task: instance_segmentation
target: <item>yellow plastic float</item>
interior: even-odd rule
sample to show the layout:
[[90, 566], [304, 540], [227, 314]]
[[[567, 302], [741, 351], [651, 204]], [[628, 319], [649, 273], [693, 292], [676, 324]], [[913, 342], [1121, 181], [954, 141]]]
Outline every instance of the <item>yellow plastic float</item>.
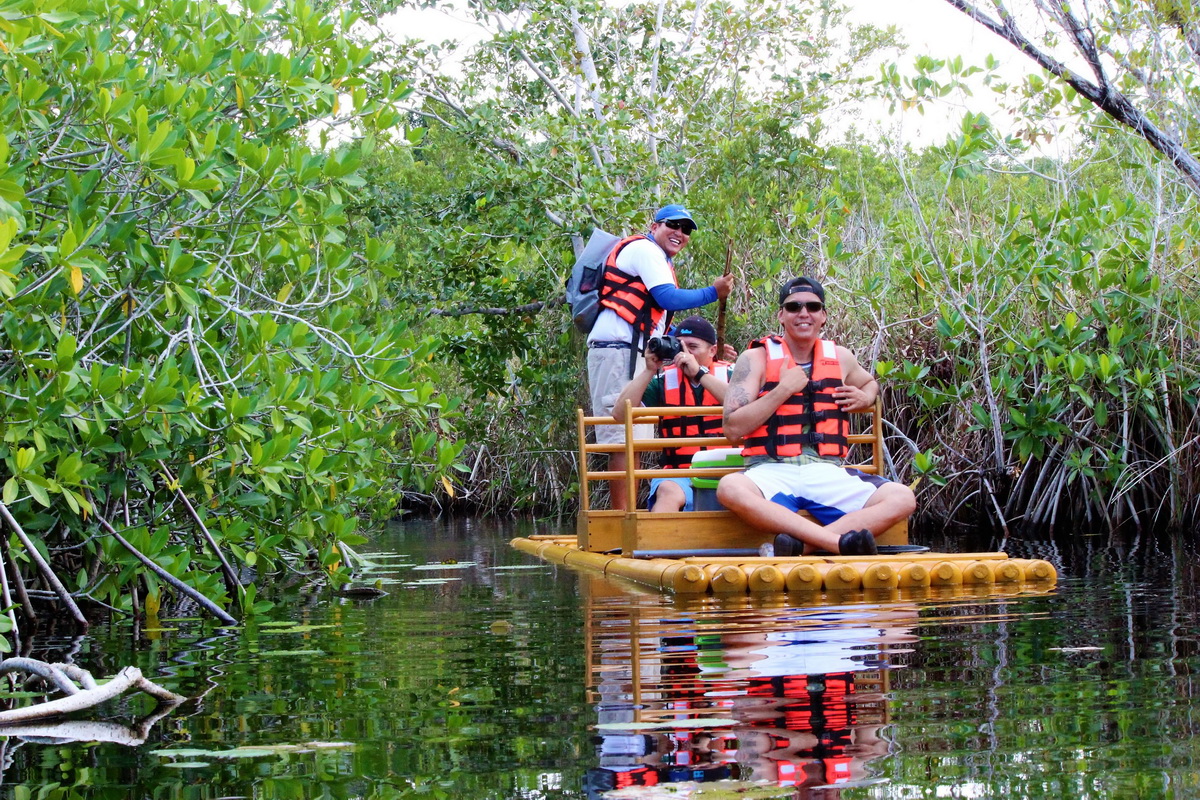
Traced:
[[544, 539], [537, 537], [512, 539], [511, 546], [552, 563], [563, 564], [623, 578], [648, 587], [679, 594], [735, 594], [804, 591], [890, 590], [946, 586], [985, 587], [994, 584], [1036, 584], [1042, 589], [1057, 582], [1057, 570], [1048, 561], [1033, 559], [1014, 559], [1001, 552], [956, 554], [925, 552], [884, 556], [826, 556], [718, 558], [644, 559], [583, 551], [570, 539]]
[[[639, 469], [639, 453], [660, 450], [666, 445], [723, 448], [732, 444], [722, 436], [681, 439], [636, 439], [633, 426], [657, 422], [661, 416], [720, 415], [721, 408], [628, 408], [625, 444], [589, 444], [587, 430], [596, 424], [612, 424], [612, 418], [577, 415], [581, 503], [575, 537], [535, 536], [512, 539], [512, 546], [551, 563], [566, 564], [676, 594], [756, 595], [809, 591], [881, 591], [959, 586], [982, 591], [998, 585], [1015, 588], [1032, 583], [1042, 590], [1057, 583], [1057, 570], [1047, 560], [1011, 559], [1003, 552], [954, 554], [929, 552], [885, 552], [890, 548], [903, 551], [908, 542], [907, 522], [899, 523], [876, 538], [885, 553], [875, 556], [827, 556], [767, 557], [717, 554], [723, 552], [754, 553], [774, 536], [748, 527], [724, 509], [660, 514], [636, 508], [638, 482], [657, 477], [680, 477], [681, 470]], [[884, 468], [881, 410], [878, 400], [874, 408], [859, 416], [869, 421], [848, 438], [852, 445], [870, 452], [855, 468], [876, 475]], [[591, 508], [589, 485], [592, 481], [625, 478], [627, 511]], [[625, 472], [594, 471], [587, 468], [589, 454], [625, 452], [627, 465]], [[693, 467], [687, 475], [712, 479], [736, 470], [732, 467]], [[707, 553], [689, 557], [686, 552]]]

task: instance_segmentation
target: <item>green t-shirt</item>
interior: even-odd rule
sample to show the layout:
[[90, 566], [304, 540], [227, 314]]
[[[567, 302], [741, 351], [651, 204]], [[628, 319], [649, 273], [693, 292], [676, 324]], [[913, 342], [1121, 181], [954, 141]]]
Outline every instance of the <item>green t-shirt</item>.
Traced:
[[[665, 398], [665, 384], [664, 377], [661, 373], [652, 378], [643, 395], [642, 402], [645, 407], [663, 407], [667, 405]], [[703, 389], [688, 382], [694, 401], [691, 405], [701, 405]], [[726, 372], [725, 379], [727, 384], [732, 374], [733, 365], [725, 365]], [[713, 372], [722, 368], [718, 366], [713, 368]]]

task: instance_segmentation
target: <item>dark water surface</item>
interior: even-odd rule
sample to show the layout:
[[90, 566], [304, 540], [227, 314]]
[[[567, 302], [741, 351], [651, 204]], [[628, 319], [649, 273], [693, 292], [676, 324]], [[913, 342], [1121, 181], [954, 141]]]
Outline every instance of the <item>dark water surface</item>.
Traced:
[[1012, 543], [1014, 555], [1048, 557], [1061, 571], [1054, 591], [965, 594], [695, 599], [662, 596], [538, 562], [508, 547], [511, 536], [558, 532], [553, 525], [460, 522], [396, 524], [370, 545], [376, 565], [366, 577], [391, 593], [371, 602], [292, 592], [272, 612], [238, 630], [222, 631], [194, 618], [168, 620], [136, 637], [132, 623], [118, 622], [78, 639], [38, 639], [31, 655], [51, 661], [70, 660], [106, 677], [129, 663], [174, 691], [203, 698], [140, 727], [153, 705], [142, 696], [106, 706], [95, 717], [120, 726], [139, 745], [58, 742], [44, 737], [3, 737], [3, 797], [67, 800], [74, 798], [587, 798], [623, 786], [625, 796], [696, 797], [726, 780], [755, 781], [778, 796], [863, 798], [1200, 798], [1199, 622], [1194, 551], [1164, 539], [1111, 548], [1107, 536], [1081, 537], [1068, 544]]

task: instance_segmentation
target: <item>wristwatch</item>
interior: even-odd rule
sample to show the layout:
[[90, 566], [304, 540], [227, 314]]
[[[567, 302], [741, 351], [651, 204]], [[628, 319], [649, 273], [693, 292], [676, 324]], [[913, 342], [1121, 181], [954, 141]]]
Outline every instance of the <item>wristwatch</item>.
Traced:
[[695, 379], [697, 383], [702, 380], [703, 377], [710, 374], [710, 370], [706, 367], [700, 366], [696, 373]]

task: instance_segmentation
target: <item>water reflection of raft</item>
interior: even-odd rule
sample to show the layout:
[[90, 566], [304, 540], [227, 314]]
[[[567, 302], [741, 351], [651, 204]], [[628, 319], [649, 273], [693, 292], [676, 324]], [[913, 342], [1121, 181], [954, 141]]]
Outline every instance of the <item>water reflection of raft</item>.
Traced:
[[[771, 534], [750, 528], [727, 510], [656, 514], [636, 507], [637, 481], [657, 477], [680, 477], [680, 470], [638, 469], [638, 453], [661, 450], [665, 444], [728, 448], [731, 443], [722, 436], [681, 439], [634, 439], [632, 424], [654, 422], [662, 415], [720, 415], [720, 408], [637, 408], [627, 415], [625, 444], [610, 445], [587, 442], [588, 427], [611, 422], [611, 418], [586, 417], [578, 412], [580, 506], [576, 537], [538, 536], [514, 539], [512, 546], [550, 562], [582, 567], [669, 592], [723, 594], [843, 590], [1031, 583], [1044, 586], [1055, 583], [1058, 573], [1048, 561], [1010, 558], [1003, 552], [957, 554], [926, 552], [904, 552], [909, 542], [907, 522], [900, 523], [877, 537], [882, 551], [878, 556], [806, 556], [789, 558], [749, 556], [774, 538]], [[854, 447], [870, 449], [870, 457], [854, 466], [874, 475], [883, 470], [884, 454], [880, 405], [876, 407], [860, 416], [870, 421], [849, 438]], [[591, 509], [589, 482], [625, 477], [630, 511]], [[586, 465], [589, 453], [610, 453], [624, 450], [628, 465], [625, 472], [593, 471]], [[732, 467], [693, 468], [686, 473], [695, 478], [712, 479], [736, 470]], [[668, 552], [679, 557], [658, 557]]]

